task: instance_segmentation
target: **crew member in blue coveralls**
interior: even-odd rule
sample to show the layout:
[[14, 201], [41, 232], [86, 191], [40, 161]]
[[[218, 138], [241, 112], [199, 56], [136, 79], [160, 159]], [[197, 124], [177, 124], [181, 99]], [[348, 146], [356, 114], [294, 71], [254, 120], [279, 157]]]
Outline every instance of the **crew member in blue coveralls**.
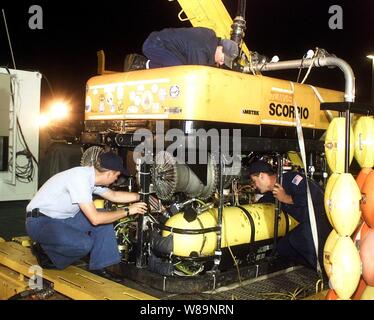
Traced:
[[[281, 203], [281, 210], [290, 215], [298, 221], [299, 225], [280, 239], [277, 245], [277, 251], [282, 258], [316, 269], [317, 265], [316, 253], [314, 245], [309, 217], [309, 213], [307, 201], [307, 195], [306, 176], [297, 172], [288, 172], [283, 175], [283, 181], [281, 185], [276, 182], [276, 175], [270, 165], [263, 161], [255, 161], [249, 167], [249, 174], [253, 183], [264, 196], [258, 202], [265, 203], [274, 203], [276, 197]], [[324, 193], [321, 187], [313, 181], [308, 178], [309, 187], [311, 192], [316, 220], [319, 248], [318, 258], [322, 268], [324, 243], [332, 229], [327, 219], [324, 207]]]
[[160, 31], [152, 32], [145, 41], [143, 45], [143, 53], [149, 60], [149, 68], [155, 68], [182, 65], [204, 65], [208, 66], [221, 65], [225, 64], [228, 68], [232, 69], [233, 62], [240, 52], [238, 46], [234, 41], [227, 39], [222, 39], [216, 36], [214, 30], [202, 27], [196, 27], [192, 28], [167, 28]]
[[[117, 180], [118, 176], [125, 171], [122, 159], [114, 153], [107, 152], [100, 155], [95, 165], [90, 167], [76, 167], [59, 173], [49, 179], [36, 194], [27, 207], [26, 228], [29, 235], [36, 243], [32, 246], [32, 251], [41, 267], [63, 269], [90, 253], [89, 269], [102, 276], [111, 276], [105, 268], [120, 262], [120, 256], [112, 223], [129, 215], [144, 214], [147, 209], [146, 203], [139, 202], [139, 194], [111, 190], [107, 187]], [[133, 203], [133, 204], [117, 211], [97, 211], [93, 202], [92, 194], [98, 195], [105, 199], [118, 203]]]

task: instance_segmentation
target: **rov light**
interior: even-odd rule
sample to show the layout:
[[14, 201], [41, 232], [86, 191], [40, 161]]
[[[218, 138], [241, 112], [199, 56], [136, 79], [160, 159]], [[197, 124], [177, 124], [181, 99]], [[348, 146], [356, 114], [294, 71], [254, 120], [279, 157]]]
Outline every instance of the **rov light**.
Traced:
[[276, 56], [273, 56], [270, 62], [272, 63], [276, 63], [279, 62], [280, 58], [279, 60], [279, 56], [275, 55]]
[[314, 57], [315, 53], [314, 51], [310, 49], [306, 54], [306, 59], [312, 59]]
[[56, 120], [60, 120], [66, 118], [66, 117], [68, 113], [68, 106], [66, 103], [62, 102], [57, 102], [53, 103], [50, 109], [50, 118]]

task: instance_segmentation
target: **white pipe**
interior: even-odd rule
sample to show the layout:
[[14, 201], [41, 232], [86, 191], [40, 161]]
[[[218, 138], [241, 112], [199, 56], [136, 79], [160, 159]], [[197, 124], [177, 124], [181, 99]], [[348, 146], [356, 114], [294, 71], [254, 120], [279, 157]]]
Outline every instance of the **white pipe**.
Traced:
[[321, 67], [330, 66], [339, 67], [343, 71], [345, 78], [345, 102], [355, 102], [355, 78], [354, 73], [352, 69], [348, 63], [343, 60], [339, 58], [333, 57], [320, 57], [322, 58], [311, 59], [283, 61], [274, 63], [267, 63], [260, 65], [253, 66], [254, 71], [270, 71], [291, 69], [308, 68], [312, 65], [316, 67]]

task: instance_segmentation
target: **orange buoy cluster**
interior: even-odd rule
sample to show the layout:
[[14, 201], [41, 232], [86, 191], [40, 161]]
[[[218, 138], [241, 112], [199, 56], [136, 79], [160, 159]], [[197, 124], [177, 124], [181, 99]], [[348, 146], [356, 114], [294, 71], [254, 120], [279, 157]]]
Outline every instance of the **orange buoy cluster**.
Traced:
[[[355, 157], [362, 169], [356, 179], [358, 185], [361, 191], [362, 197], [360, 207], [362, 214], [362, 228], [359, 236], [357, 240], [360, 252], [360, 256], [362, 264], [362, 277], [361, 282], [363, 282], [361, 299], [374, 299], [374, 213], [374, 172], [373, 168], [374, 164], [374, 117], [361, 117], [356, 124], [354, 132], [355, 138]], [[364, 289], [364, 283], [366, 286]]]
[[331, 123], [326, 134], [325, 146], [326, 158], [332, 173], [327, 183], [325, 193], [325, 207], [328, 218], [334, 229], [329, 236], [324, 247], [324, 267], [329, 279], [330, 289], [325, 299], [356, 299], [374, 297], [374, 290], [369, 286], [374, 286], [374, 172], [372, 168], [374, 164], [374, 119], [370, 117], [361, 117], [357, 122], [353, 131], [351, 127], [350, 154], [350, 163], [354, 155], [362, 170], [355, 181], [352, 175], [344, 172], [345, 166], [345, 118], [335, 118]]

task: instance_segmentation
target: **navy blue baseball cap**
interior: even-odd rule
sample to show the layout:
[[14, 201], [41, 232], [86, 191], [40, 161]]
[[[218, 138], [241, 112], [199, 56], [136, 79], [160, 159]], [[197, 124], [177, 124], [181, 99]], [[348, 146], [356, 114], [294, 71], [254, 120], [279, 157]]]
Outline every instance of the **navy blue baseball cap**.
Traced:
[[265, 173], [269, 173], [273, 174], [274, 172], [274, 171], [271, 165], [264, 161], [258, 161], [254, 162], [249, 165], [247, 173], [250, 175], [257, 174], [261, 172]]
[[126, 175], [128, 174], [128, 172], [124, 167], [122, 158], [116, 154], [112, 152], [107, 152], [103, 153], [99, 156], [100, 166], [105, 169], [116, 171], [118, 171]]

